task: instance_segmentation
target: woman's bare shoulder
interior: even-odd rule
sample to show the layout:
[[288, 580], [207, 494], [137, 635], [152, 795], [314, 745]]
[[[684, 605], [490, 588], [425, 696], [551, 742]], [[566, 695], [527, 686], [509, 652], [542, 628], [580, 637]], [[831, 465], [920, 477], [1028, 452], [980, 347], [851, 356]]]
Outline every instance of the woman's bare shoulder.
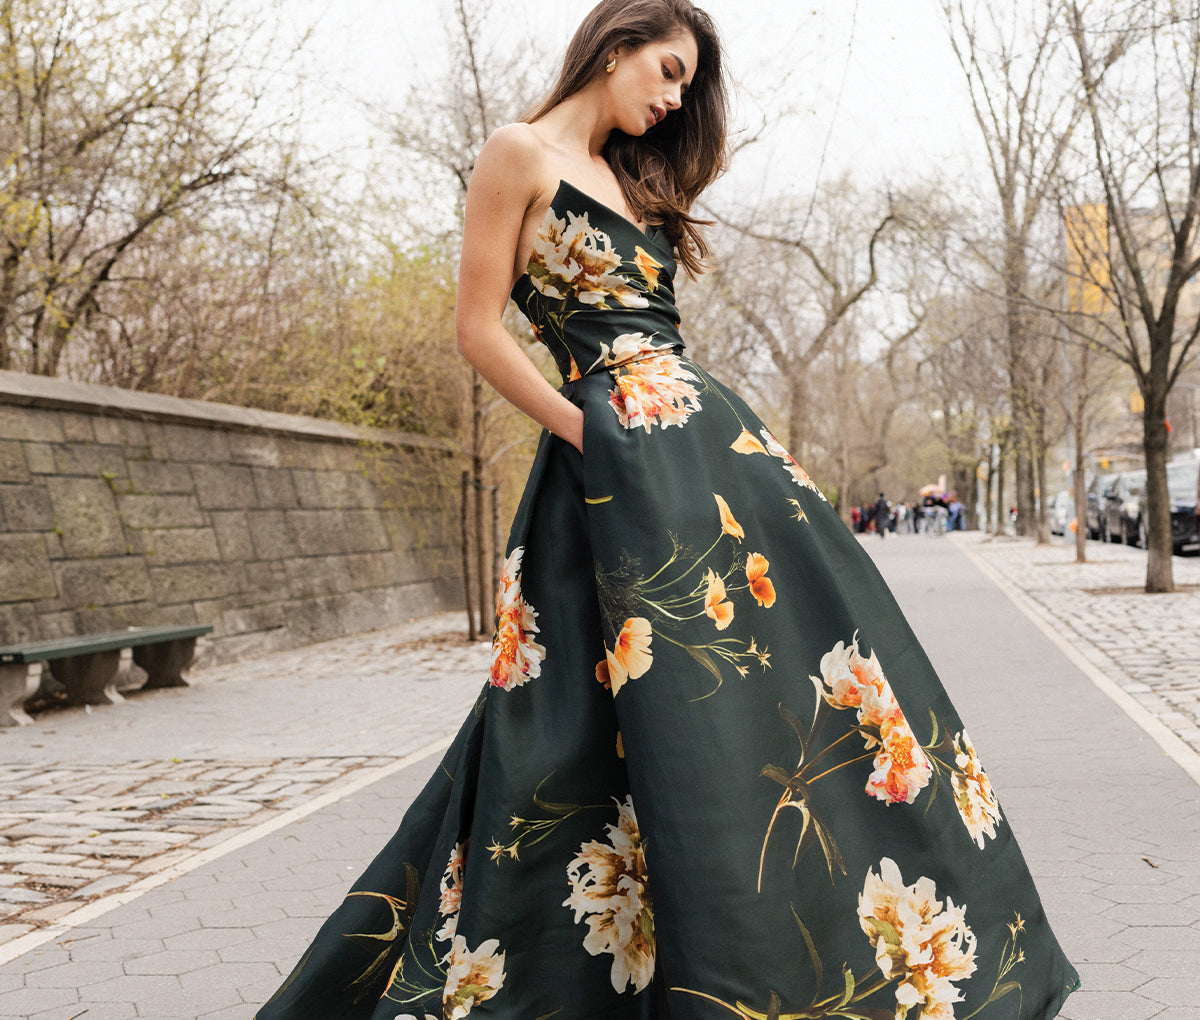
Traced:
[[503, 191], [511, 196], [515, 190], [521, 193], [522, 205], [530, 207], [538, 203], [546, 186], [549, 176], [546, 144], [533, 126], [525, 123], [513, 123], [498, 128], [489, 137], [480, 152], [473, 171], [472, 180], [486, 181], [489, 190]]

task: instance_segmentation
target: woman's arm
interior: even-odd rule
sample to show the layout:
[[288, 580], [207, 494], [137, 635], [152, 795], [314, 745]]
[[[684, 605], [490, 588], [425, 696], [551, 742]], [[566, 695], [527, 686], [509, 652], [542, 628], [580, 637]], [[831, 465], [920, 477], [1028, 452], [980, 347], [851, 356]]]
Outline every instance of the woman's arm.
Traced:
[[526, 125], [511, 125], [497, 131], [484, 145], [472, 174], [467, 199], [456, 317], [457, 349], [502, 396], [547, 429], [582, 451], [583, 413], [548, 382], [501, 323], [508, 300], [517, 255], [525, 214], [540, 190], [543, 158], [540, 143]]

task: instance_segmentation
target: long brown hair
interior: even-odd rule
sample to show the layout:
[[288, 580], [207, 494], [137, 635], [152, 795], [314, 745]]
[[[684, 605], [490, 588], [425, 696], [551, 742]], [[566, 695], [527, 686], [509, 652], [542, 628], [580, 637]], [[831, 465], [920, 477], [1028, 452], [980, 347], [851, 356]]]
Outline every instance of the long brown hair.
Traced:
[[602, 153], [614, 172], [632, 215], [660, 227], [674, 246], [680, 263], [692, 277], [702, 271], [708, 251], [701, 228], [711, 223], [690, 216], [690, 209], [697, 196], [724, 171], [727, 159], [728, 94], [719, 35], [710, 17], [687, 0], [602, 0], [584, 19], [567, 48], [559, 77], [546, 99], [522, 119], [529, 124], [539, 119], [564, 100], [587, 86], [602, 70], [613, 50], [622, 45], [633, 50], [683, 29], [694, 35], [698, 51], [698, 67], [678, 109], [639, 138], [614, 129]]

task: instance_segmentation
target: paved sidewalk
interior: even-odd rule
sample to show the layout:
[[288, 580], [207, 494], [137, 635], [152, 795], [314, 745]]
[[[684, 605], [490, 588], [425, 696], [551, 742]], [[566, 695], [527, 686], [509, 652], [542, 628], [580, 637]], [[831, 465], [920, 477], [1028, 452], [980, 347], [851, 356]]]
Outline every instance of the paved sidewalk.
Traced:
[[122, 705], [56, 710], [41, 715], [36, 726], [0, 728], [0, 787], [6, 794], [0, 809], [0, 961], [7, 942], [63, 917], [96, 898], [181, 865], [234, 836], [271, 822], [313, 800], [345, 777], [380, 769], [453, 730], [477, 694], [491, 659], [487, 644], [465, 642], [462, 614], [445, 614], [384, 630], [193, 673], [194, 688], [135, 693]]
[[[9, 924], [0, 938], [0, 1017], [51, 1019], [249, 1017], [299, 956], [313, 931], [388, 836], [436, 760], [428, 748], [456, 728], [485, 675], [489, 650], [454, 639], [455, 616], [203, 672], [195, 689], [136, 696], [127, 705], [52, 713], [32, 728], [0, 731], [0, 783], [19, 776], [25, 785], [0, 813], [0, 910], [6, 889], [42, 892], [48, 899], [31, 905], [11, 898]], [[996, 783], [1064, 945], [1086, 983], [1061, 1015], [1068, 1020], [1200, 1020], [1200, 787], [1071, 660], [1080, 652], [1147, 712], [1186, 731], [1195, 720], [1175, 693], [1197, 689], [1199, 652], [1188, 652], [1200, 614], [1200, 596], [1079, 595], [1077, 590], [1136, 586], [1137, 551], [1096, 546], [1096, 567], [1058, 566], [1070, 551], [961, 535], [944, 541], [904, 535], [882, 541], [866, 541], [948, 686]], [[1033, 589], [1067, 653], [1023, 616], [963, 552], [1005, 581]], [[44, 869], [55, 852], [64, 858], [59, 886], [30, 881], [29, 856]], [[94, 874], [128, 880], [124, 887], [95, 899]], [[1178, 578], [1200, 577], [1200, 561], [1177, 561]], [[1133, 618], [1111, 611], [1112, 599], [1132, 599]], [[1177, 667], [1152, 674], [1177, 645]], [[1160, 648], [1159, 664], [1137, 650]]]

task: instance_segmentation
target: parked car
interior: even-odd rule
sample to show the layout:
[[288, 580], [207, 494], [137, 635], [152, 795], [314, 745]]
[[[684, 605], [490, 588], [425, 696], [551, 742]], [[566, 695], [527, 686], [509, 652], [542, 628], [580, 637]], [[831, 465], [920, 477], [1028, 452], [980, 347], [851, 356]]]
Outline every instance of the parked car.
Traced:
[[[1173, 551], [1176, 555], [1191, 552], [1200, 552], [1200, 534], [1197, 530], [1197, 491], [1200, 486], [1200, 460], [1193, 456], [1169, 463], [1167, 467], [1167, 480], [1171, 514], [1171, 527]], [[1139, 500], [1139, 517], [1141, 522], [1138, 543], [1143, 549], [1148, 546], [1145, 525], [1145, 494]]]
[[1069, 491], [1064, 490], [1058, 493], [1049, 506], [1048, 521], [1051, 533], [1057, 535], [1065, 535], [1070, 523], [1075, 516], [1074, 497]]
[[1139, 502], [1145, 487], [1146, 471], [1142, 469], [1120, 473], [1105, 496], [1100, 523], [1101, 539], [1115, 543], [1124, 542], [1129, 545], [1136, 545], [1141, 525], [1141, 510]]
[[1088, 537], [1094, 540], [1101, 538], [1101, 523], [1106, 496], [1118, 476], [1114, 473], [1098, 474], [1093, 479], [1088, 489], [1087, 498], [1086, 523], [1088, 531]]

